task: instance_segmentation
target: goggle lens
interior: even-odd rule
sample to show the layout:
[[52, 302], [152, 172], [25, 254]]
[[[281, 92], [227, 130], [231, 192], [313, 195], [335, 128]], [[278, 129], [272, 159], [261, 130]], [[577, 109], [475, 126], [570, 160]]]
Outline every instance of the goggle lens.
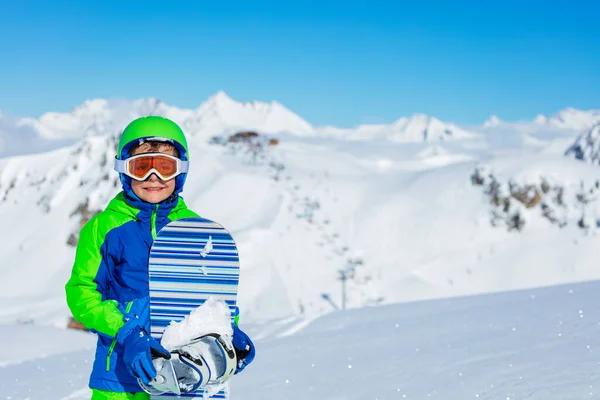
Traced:
[[177, 159], [162, 155], [149, 155], [147, 156], [134, 157], [128, 160], [128, 170], [135, 178], [142, 179], [153, 169], [157, 171], [160, 178], [166, 180], [170, 179], [178, 174], [178, 170]]

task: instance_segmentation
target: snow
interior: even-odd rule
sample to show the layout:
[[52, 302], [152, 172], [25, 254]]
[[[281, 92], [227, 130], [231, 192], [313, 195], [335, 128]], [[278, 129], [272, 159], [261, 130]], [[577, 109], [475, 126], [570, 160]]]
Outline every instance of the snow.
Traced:
[[382, 139], [394, 142], [402, 142], [407, 143], [416, 142], [446, 140], [474, 138], [476, 133], [468, 131], [450, 123], [445, 123], [434, 117], [431, 117], [424, 114], [416, 114], [409, 117], [402, 117], [389, 125], [383, 124], [379, 124], [361, 125], [354, 128], [344, 129], [328, 126], [317, 128], [319, 135], [354, 140], [365, 140]]
[[483, 127], [494, 127], [498, 126], [503, 123], [496, 115], [492, 115], [489, 119], [484, 122]]
[[[0, 370], [32, 361], [37, 360], [54, 357], [64, 354], [65, 350], [76, 351], [82, 350], [87, 351], [93, 351], [95, 347], [96, 341], [91, 335], [82, 335], [78, 332], [71, 330], [66, 330], [48, 326], [39, 326], [33, 325], [33, 321], [20, 321], [20, 323], [15, 325], [0, 325], [0, 337], [2, 342], [0, 362]], [[39, 346], [35, 344], [40, 342], [40, 338], [52, 338], [52, 340], [44, 340], [45, 346]]]
[[[233, 335], [229, 306], [222, 300], [210, 296], [202, 305], [194, 309], [180, 322], [173, 321], [166, 327], [161, 339], [161, 344], [168, 350], [172, 352], [183, 348], [185, 353], [196, 359], [204, 358], [206, 364], [216, 380], [226, 372], [225, 362], [222, 351], [214, 343], [196, 340], [206, 335], [213, 334], [226, 337], [225, 341], [230, 341]], [[192, 384], [198, 382], [199, 377], [195, 373], [173, 357], [173, 361], [178, 378], [185, 376], [193, 379]], [[205, 387], [205, 399], [218, 392], [225, 387], [229, 390], [229, 382], [212, 384]], [[153, 361], [159, 373], [162, 368], [162, 358]]]
[[[257, 343], [257, 362], [230, 382], [234, 398], [413, 399], [444, 398], [576, 399], [597, 397], [596, 329], [598, 280], [597, 256], [600, 210], [597, 164], [577, 159], [567, 150], [578, 144], [592, 145], [583, 155], [596, 155], [595, 111], [563, 110], [555, 116], [515, 122], [495, 120], [482, 126], [460, 126], [420, 114], [401, 118], [392, 124], [364, 125], [352, 128], [314, 127], [278, 102], [236, 102], [221, 91], [193, 110], [179, 109], [154, 98], [131, 101], [92, 99], [66, 113], [55, 113], [18, 121], [3, 115], [0, 124], [0, 200], [0, 219], [5, 227], [0, 250], [0, 388], [8, 399], [52, 398], [77, 400], [90, 397], [86, 388], [95, 342], [94, 335], [65, 329], [69, 315], [63, 288], [70, 275], [79, 228], [121, 189], [112, 165], [118, 135], [124, 124], [136, 116], [151, 113], [169, 116], [182, 124], [189, 137], [191, 166], [183, 196], [192, 210], [223, 225], [237, 241], [241, 263], [240, 305], [242, 326]], [[229, 134], [256, 130], [261, 136], [254, 142], [225, 143]], [[340, 271], [346, 272], [346, 310], [342, 310]]]
[[[190, 134], [191, 169], [183, 195], [189, 206], [206, 218], [216, 220], [232, 233], [240, 249], [243, 284], [240, 290], [240, 304], [244, 318], [253, 322], [281, 320], [292, 317], [311, 319], [340, 307], [341, 287], [338, 274], [352, 259], [361, 261], [348, 285], [348, 308], [405, 301], [482, 293], [598, 278], [593, 261], [595, 235], [572, 226], [582, 216], [576, 201], [555, 212], [572, 223], [565, 230], [546, 222], [540, 210], [520, 208], [526, 227], [519, 235], [491, 225], [494, 210], [480, 187], [471, 185], [470, 177], [477, 166], [487, 166], [503, 183], [540, 184], [542, 179], [567, 188], [566, 197], [576, 199], [582, 181], [589, 188], [596, 182], [596, 167], [563, 155], [579, 135], [571, 130], [503, 122], [499, 127], [468, 128], [477, 132], [467, 139], [419, 142], [395, 142], [386, 138], [357, 140], [287, 134], [275, 135], [281, 141], [275, 148], [209, 145], [207, 137]], [[118, 132], [86, 137], [69, 146], [44, 153], [0, 159], [0, 217], [11, 230], [3, 239], [0, 290], [0, 322], [13, 322], [19, 319], [33, 319], [38, 323], [64, 326], [69, 315], [64, 299], [64, 284], [69, 278], [79, 226], [94, 212], [100, 210], [120, 189], [117, 174], [111, 169]], [[237, 104], [221, 92], [205, 104], [215, 109], [249, 107], [253, 103]], [[591, 224], [598, 213], [595, 200], [586, 209], [586, 220]], [[87, 104], [86, 109], [103, 108], [110, 102]], [[161, 107], [157, 99], [149, 99], [143, 104]], [[571, 268], [565, 268], [558, 260], [573, 260]]]
[[[382, 139], [397, 142], [415, 142], [471, 138], [477, 134], [450, 123], [442, 122], [436, 118], [422, 114], [416, 114], [410, 117], [403, 117], [390, 124], [366, 125], [342, 129], [329, 126], [315, 127], [277, 101], [265, 102], [255, 101], [242, 103], [234, 100], [221, 90], [194, 109], [184, 109], [169, 105], [156, 98], [130, 100], [118, 99], [88, 99], [68, 112], [48, 112], [38, 117], [15, 119], [3, 117], [0, 121], [0, 157], [20, 153], [50, 150], [70, 144], [81, 138], [119, 132], [132, 120], [140, 116], [149, 114], [165, 116], [174, 120], [191, 136], [199, 137], [205, 140], [215, 135], [230, 134], [239, 131], [257, 131], [268, 134], [288, 134], [301, 137], [332, 137], [351, 140], [365, 140]], [[16, 144], [11, 142], [16, 138]]]
[[[69, 140], [98, 135], [102, 135], [107, 132], [120, 132], [132, 120], [143, 115], [160, 115], [173, 119], [194, 136], [202, 136], [205, 140], [211, 136], [243, 130], [257, 130], [267, 133], [291, 132], [297, 135], [314, 135], [314, 130], [312, 126], [294, 113], [275, 101], [268, 103], [258, 101], [243, 103], [236, 102], [222, 91], [212, 96], [195, 109], [183, 109], [169, 105], [156, 98], [138, 99], [132, 101], [120, 99], [90, 99], [68, 112], [48, 112], [37, 118], [24, 118], [17, 120], [0, 121], [0, 140], [7, 138], [12, 131], [19, 130], [31, 134], [26, 143], [22, 141], [20, 147], [35, 145], [38, 140], [48, 144], [58, 141], [63, 145]], [[18, 147], [3, 149], [0, 142], [0, 156], [10, 155]]]
[[195, 309], [181, 321], [177, 322], [174, 321], [166, 327], [162, 337], [161, 344], [168, 350], [174, 350], [203, 335], [214, 333], [220, 335], [227, 335], [231, 337], [233, 333], [231, 326], [230, 312], [226, 303], [213, 297], [209, 297], [204, 304]]
[[540, 124], [546, 124], [561, 127], [566, 127], [582, 131], [591, 129], [590, 128], [594, 125], [600, 122], [600, 110], [578, 110], [571, 107], [568, 107], [549, 117], [539, 115], [534, 122]]
[[592, 127], [589, 131], [579, 136], [575, 142], [565, 153], [566, 156], [572, 155], [576, 158], [591, 163], [598, 163], [600, 160], [600, 122]]
[[[370, 399], [509, 399], [556, 400], [597, 398], [600, 376], [597, 372], [600, 339], [597, 333], [600, 310], [593, 305], [599, 301], [600, 285], [596, 282], [591, 282], [494, 294], [400, 304], [334, 312], [315, 320], [296, 333], [286, 336], [269, 336], [256, 340], [257, 356], [253, 363], [229, 381], [233, 399], [250, 400], [270, 398], [291, 400], [304, 398], [357, 400]], [[27, 334], [27, 338], [40, 337], [44, 340], [27, 340], [27, 351], [40, 356], [0, 368], [0, 389], [6, 399], [37, 399], [78, 400], [89, 399], [90, 391], [86, 388], [93, 355], [93, 334], [46, 328], [36, 325], [2, 326], [0, 338], [4, 344], [11, 336]], [[269, 326], [241, 324], [252, 337], [259, 337]], [[53, 343], [53, 354], [41, 356], [49, 348], [48, 343]], [[7, 358], [3, 350], [0, 363]]]

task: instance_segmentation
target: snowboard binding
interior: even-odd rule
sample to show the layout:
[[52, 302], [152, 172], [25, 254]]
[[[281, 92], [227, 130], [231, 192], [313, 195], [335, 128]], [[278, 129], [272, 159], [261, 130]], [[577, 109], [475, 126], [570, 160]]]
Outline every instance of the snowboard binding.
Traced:
[[169, 392], [179, 395], [193, 392], [200, 388], [212, 385], [219, 385], [224, 383], [235, 374], [237, 362], [237, 356], [230, 337], [212, 333], [201, 336], [178, 348], [171, 350], [171, 359], [166, 359], [159, 357], [153, 359], [153, 363], [157, 371], [157, 375], [147, 386], [138, 378], [138, 383], [143, 390], [151, 395], [158, 395]]

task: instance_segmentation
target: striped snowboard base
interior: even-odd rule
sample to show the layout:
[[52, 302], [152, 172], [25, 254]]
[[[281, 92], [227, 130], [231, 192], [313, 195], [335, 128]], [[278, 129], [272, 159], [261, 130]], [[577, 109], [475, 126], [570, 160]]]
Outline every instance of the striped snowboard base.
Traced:
[[[158, 340], [171, 321], [179, 322], [194, 309], [201, 305], [210, 296], [223, 300], [229, 305], [233, 318], [236, 304], [239, 275], [239, 259], [235, 242], [229, 233], [220, 225], [210, 220], [199, 218], [187, 218], [171, 222], [158, 232], [151, 248], [149, 263], [150, 306], [152, 335]], [[172, 394], [166, 394], [150, 397], [154, 399], [181, 398], [203, 399], [203, 389], [196, 392], [179, 396]], [[219, 399], [228, 399], [229, 395], [222, 390], [210, 398]]]

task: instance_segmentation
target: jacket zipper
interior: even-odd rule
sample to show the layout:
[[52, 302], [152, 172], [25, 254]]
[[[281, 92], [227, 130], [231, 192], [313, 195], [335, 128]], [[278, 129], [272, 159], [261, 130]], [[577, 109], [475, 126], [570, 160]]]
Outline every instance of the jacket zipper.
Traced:
[[159, 205], [157, 204], [154, 211], [152, 212], [151, 219], [151, 231], [153, 240], [155, 239], [157, 234], [156, 229], [156, 223], [157, 213]]
[[[110, 360], [115, 346], [117, 342], [116, 337], [112, 342], [107, 354], [106, 361], [106, 372], [110, 371]], [[133, 301], [129, 301], [126, 307], [126, 313], [129, 313], [132, 307], [133, 303]]]
[[[156, 229], [156, 223], [157, 213], [159, 205], [157, 204], [151, 215], [151, 230], [152, 238], [155, 239], [157, 234]], [[106, 371], [110, 371], [110, 359], [115, 347], [117, 342], [116, 337], [112, 342], [107, 355], [106, 362]], [[127, 304], [126, 313], [128, 313], [132, 307], [133, 301], [132, 301]]]

